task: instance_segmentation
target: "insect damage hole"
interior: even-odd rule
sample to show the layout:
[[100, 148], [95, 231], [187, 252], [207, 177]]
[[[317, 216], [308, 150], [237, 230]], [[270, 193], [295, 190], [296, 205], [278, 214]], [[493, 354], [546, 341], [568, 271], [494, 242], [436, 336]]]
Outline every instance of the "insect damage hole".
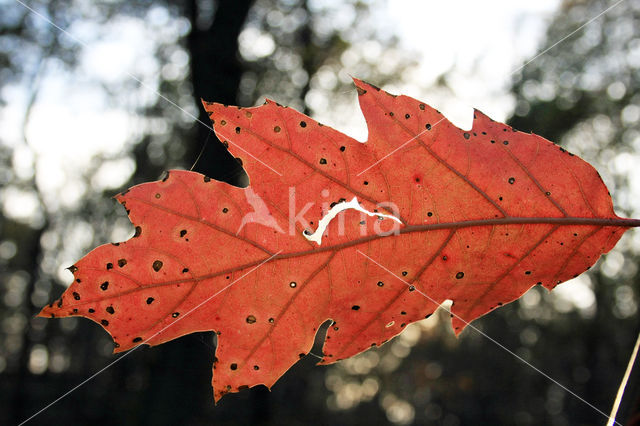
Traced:
[[322, 242], [322, 237], [325, 232], [328, 225], [340, 212], [350, 209], [354, 209], [371, 217], [375, 216], [379, 218], [381, 217], [391, 219], [402, 225], [402, 222], [396, 216], [379, 213], [375, 211], [371, 212], [361, 207], [356, 196], [352, 200], [347, 202], [345, 199], [340, 199], [337, 204], [333, 205], [329, 211], [320, 219], [318, 226], [315, 232], [308, 232], [306, 229], [303, 233], [307, 240], [315, 242], [320, 246]]

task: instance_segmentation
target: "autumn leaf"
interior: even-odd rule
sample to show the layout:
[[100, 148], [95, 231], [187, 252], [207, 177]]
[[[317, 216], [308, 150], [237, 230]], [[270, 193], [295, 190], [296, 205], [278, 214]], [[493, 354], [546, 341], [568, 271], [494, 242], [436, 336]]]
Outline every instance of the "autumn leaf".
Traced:
[[445, 300], [452, 299], [453, 326], [457, 334], [473, 320], [499, 306], [514, 301], [535, 284], [550, 289], [588, 269], [617, 242], [627, 228], [640, 225], [640, 221], [616, 217], [608, 191], [596, 170], [579, 158], [539, 136], [516, 131], [475, 110], [472, 130], [459, 130], [434, 109], [409, 97], [392, 95], [356, 79], [356, 87], [369, 132], [367, 144], [359, 142], [296, 111], [269, 101], [260, 107], [244, 108], [203, 103], [214, 123], [216, 134], [241, 160], [251, 179], [250, 188], [237, 188], [193, 172], [172, 170], [160, 181], [139, 185], [115, 197], [126, 209], [137, 231], [129, 241], [99, 246], [70, 268], [75, 280], [58, 301], [44, 308], [40, 315], [51, 317], [83, 316], [100, 323], [113, 339], [118, 353], [142, 344], [156, 345], [196, 331], [214, 330], [219, 335], [212, 381], [216, 401], [226, 393], [261, 384], [269, 387], [311, 348], [318, 326], [331, 319], [323, 350], [323, 365], [347, 358], [391, 339], [410, 323], [427, 317]]

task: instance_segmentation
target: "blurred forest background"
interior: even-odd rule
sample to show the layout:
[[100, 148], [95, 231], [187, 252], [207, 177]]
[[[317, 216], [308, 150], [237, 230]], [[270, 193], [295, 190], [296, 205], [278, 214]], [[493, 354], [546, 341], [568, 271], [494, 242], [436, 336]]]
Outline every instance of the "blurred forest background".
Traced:
[[[198, 99], [249, 106], [261, 103], [266, 96], [341, 128], [357, 107], [350, 74], [387, 88], [415, 82], [420, 57], [400, 45], [392, 27], [382, 25], [375, 12], [385, 1], [236, 0], [28, 2], [30, 7], [84, 41], [101, 41], [102, 29], [120, 28], [125, 41], [131, 27], [142, 28], [147, 53], [133, 59], [135, 79], [120, 70], [14, 1], [2, 0], [0, 16], [0, 119], [20, 124], [0, 131], [0, 424], [18, 424], [114, 360], [111, 341], [98, 325], [84, 319], [47, 320], [33, 317], [44, 304], [58, 297], [72, 277], [63, 269], [99, 243], [125, 240], [133, 233], [124, 211], [110, 197], [131, 185], [158, 178], [166, 168], [190, 168], [207, 140], [196, 170], [237, 185], [247, 184], [245, 173], [229, 153], [194, 116], [209, 124]], [[455, 339], [444, 311], [428, 320], [411, 326], [390, 343], [330, 367], [315, 367], [312, 354], [299, 362], [268, 392], [263, 386], [225, 397], [214, 407], [210, 387], [213, 339], [209, 332], [188, 336], [160, 346], [136, 351], [36, 417], [32, 424], [202, 425], [211, 424], [288, 424], [579, 425], [605, 424], [604, 417], [471, 329]], [[626, 0], [513, 74], [509, 90], [514, 112], [508, 122], [520, 130], [533, 131], [559, 143], [596, 166], [609, 186], [619, 215], [640, 218], [640, 1]], [[474, 325], [605, 412], [609, 412], [640, 326], [638, 319], [640, 232], [629, 232], [597, 268], [550, 293], [536, 287], [519, 300], [476, 321]], [[98, 99], [107, 112], [114, 104], [133, 118], [135, 126], [125, 127], [126, 143], [114, 147], [103, 135], [115, 130], [84, 125], [82, 115], [68, 132], [83, 132], [84, 143], [65, 150], [52, 134], [46, 147], [36, 145], [31, 138], [51, 130], [30, 126], [57, 75], [65, 74], [87, 90], [81, 102]], [[560, 4], [538, 49], [542, 52], [614, 3], [606, 1], [565, 1]], [[618, 419], [625, 424], [640, 424], [640, 370], [635, 370]], [[456, 96], [447, 73], [420, 93], [406, 93], [427, 101]], [[60, 160], [71, 166], [62, 175], [42, 152], [59, 152]], [[55, 104], [48, 114], [56, 120]]]

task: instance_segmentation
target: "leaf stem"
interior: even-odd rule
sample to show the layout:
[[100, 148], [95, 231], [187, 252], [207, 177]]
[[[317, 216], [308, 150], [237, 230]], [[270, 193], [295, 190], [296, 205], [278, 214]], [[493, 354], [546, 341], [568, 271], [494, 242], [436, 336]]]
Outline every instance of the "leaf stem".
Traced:
[[640, 331], [637, 339], [628, 364], [627, 368], [620, 385], [612, 409], [609, 419], [606, 426], [613, 426], [616, 422], [615, 420], [629, 377], [634, 364], [637, 357], [638, 351], [640, 344]]

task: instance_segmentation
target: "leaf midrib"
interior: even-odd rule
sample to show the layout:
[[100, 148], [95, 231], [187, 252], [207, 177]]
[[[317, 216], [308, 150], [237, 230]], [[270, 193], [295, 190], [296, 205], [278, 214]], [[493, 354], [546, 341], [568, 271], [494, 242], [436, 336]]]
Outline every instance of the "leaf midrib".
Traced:
[[[611, 227], [640, 227], [640, 219], [605, 218], [560, 217], [510, 217], [495, 219], [485, 219], [406, 226], [398, 231], [399, 235], [442, 230], [454, 230], [472, 227], [489, 226], [529, 225], [588, 226]], [[195, 282], [218, 277], [252, 267], [264, 262], [268, 257], [224, 270], [196, 277], [155, 283], [120, 292], [104, 298], [87, 301], [80, 304], [92, 303], [141, 291], [148, 289], [184, 283]], [[376, 234], [329, 246], [321, 246], [316, 249], [275, 255], [271, 257], [271, 261], [287, 259], [312, 255], [329, 251], [337, 251], [376, 240], [393, 236], [389, 235], [382, 236]], [[245, 240], [239, 236], [238, 239]]]

